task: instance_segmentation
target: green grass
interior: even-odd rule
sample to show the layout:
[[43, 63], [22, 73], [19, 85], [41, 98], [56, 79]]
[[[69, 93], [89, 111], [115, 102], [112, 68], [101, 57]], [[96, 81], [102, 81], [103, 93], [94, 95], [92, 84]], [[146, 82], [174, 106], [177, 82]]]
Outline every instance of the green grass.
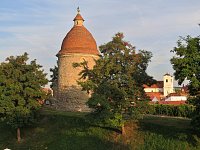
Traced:
[[190, 119], [182, 118], [163, 117], [157, 116], [147, 116], [142, 120], [140, 122], [140, 130], [139, 132], [143, 133], [144, 137], [144, 141], [143, 145], [140, 146], [140, 149], [147, 150], [195, 150], [199, 150], [200, 148], [200, 140], [190, 127]]
[[[127, 137], [122, 137], [118, 134], [110, 130], [92, 126], [85, 122], [85, 113], [76, 113], [64, 112], [49, 110], [44, 110], [40, 113], [42, 114], [39, 122], [33, 127], [22, 129], [22, 141], [19, 145], [16, 141], [16, 131], [11, 129], [4, 123], [0, 123], [0, 149], [3, 149], [7, 147], [13, 150], [46, 150], [44, 149], [53, 150], [108, 150], [117, 149], [126, 150], [130, 149], [153, 150], [192, 150], [196, 150], [200, 149], [199, 138], [195, 134], [191, 132], [189, 119], [173, 118], [167, 117], [145, 116], [144, 119], [140, 120], [136, 128], [129, 128], [127, 133]], [[132, 126], [132, 122], [126, 125], [128, 127]]]
[[92, 150], [94, 149], [99, 150], [103, 149], [107, 150], [112, 149], [116, 146], [126, 149], [126, 146], [121, 145], [112, 141], [109, 136], [112, 132], [105, 129], [100, 128], [91, 126], [85, 122], [84, 117], [85, 113], [79, 113], [61, 112], [57, 111], [45, 110], [43, 112], [39, 123], [34, 127], [22, 129], [22, 136], [23, 140], [19, 145], [16, 141], [16, 134], [14, 130], [12, 130], [7, 126], [2, 123], [0, 125], [0, 149], [3, 149], [7, 147], [13, 150], [42, 150], [46, 149], [51, 150]]

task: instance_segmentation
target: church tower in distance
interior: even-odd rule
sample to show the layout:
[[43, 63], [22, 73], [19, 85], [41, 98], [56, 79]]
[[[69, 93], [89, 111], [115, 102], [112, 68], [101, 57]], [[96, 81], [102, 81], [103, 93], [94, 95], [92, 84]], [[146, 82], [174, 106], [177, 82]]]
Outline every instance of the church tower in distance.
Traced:
[[171, 74], [166, 73], [163, 77], [164, 87], [163, 85], [163, 90], [164, 96], [168, 96], [167, 95], [174, 92], [173, 84], [174, 80], [173, 82], [173, 76], [169, 75]]
[[80, 77], [79, 73], [83, 70], [80, 67], [76, 68], [73, 67], [73, 63], [80, 63], [84, 61], [84, 60], [88, 62], [88, 66], [91, 68], [95, 65], [95, 61], [94, 60], [99, 58], [99, 52], [97, 49], [97, 45], [95, 40], [90, 32], [83, 26], [84, 20], [82, 16], [81, 16], [79, 8], [77, 10], [77, 14], [74, 19], [74, 25], [70, 31], [67, 34], [63, 40], [61, 47], [61, 49], [58, 53], [57, 55], [58, 59], [58, 87], [56, 97], [57, 100], [55, 104], [58, 109], [69, 111], [87, 111], [90, 109], [86, 106], [85, 102], [88, 100], [88, 96], [86, 92], [82, 91], [80, 85], [77, 84], [77, 80], [78, 81]]

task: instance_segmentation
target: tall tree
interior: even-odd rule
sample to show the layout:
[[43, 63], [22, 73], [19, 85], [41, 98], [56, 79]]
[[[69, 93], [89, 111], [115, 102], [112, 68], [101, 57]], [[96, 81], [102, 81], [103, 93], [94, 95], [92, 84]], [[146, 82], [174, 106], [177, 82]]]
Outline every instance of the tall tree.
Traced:
[[189, 80], [189, 92], [191, 96], [191, 98], [193, 102], [196, 106], [196, 114], [193, 119], [192, 124], [196, 128], [200, 131], [200, 37], [195, 37], [187, 36], [186, 38], [182, 37], [178, 40], [177, 45], [172, 51], [176, 55], [171, 59], [171, 63], [173, 66], [174, 71], [175, 69], [175, 79], [179, 81], [177, 83], [182, 84], [185, 79]]
[[6, 61], [1, 63], [0, 66], [0, 118], [5, 120], [8, 124], [17, 129], [17, 139], [19, 143], [21, 138], [20, 133], [20, 128], [24, 126], [28, 125], [34, 122], [35, 118], [35, 113], [40, 107], [38, 100], [44, 99], [46, 95], [42, 89], [42, 85], [43, 86], [49, 82], [46, 78], [46, 74], [41, 69], [42, 66], [36, 63], [36, 60], [30, 61], [30, 63], [27, 62], [29, 58], [27, 53], [22, 54], [24, 55], [13, 57], [15, 56], [11, 56], [6, 59]]
[[129, 43], [123, 40], [124, 37], [122, 33], [117, 33], [110, 42], [100, 46], [100, 50], [103, 55], [96, 61], [96, 65], [90, 70], [86, 61], [80, 64], [73, 64], [76, 66], [74, 67], [81, 66], [85, 69], [80, 73], [82, 81], [78, 83], [84, 88], [82, 89], [92, 93], [89, 99], [88, 103], [89, 107], [94, 109], [94, 118], [98, 120], [104, 124], [114, 127], [120, 127], [123, 134], [124, 130], [124, 126], [125, 116], [130, 115], [136, 117], [136, 107], [138, 107], [138, 101], [147, 99], [143, 88], [143, 84], [150, 84], [155, 81], [151, 77], [147, 75], [146, 70], [149, 62], [152, 55], [149, 51], [141, 50], [137, 53], [134, 47]]
[[53, 67], [55, 68], [50, 68], [50, 72], [52, 72], [51, 76], [50, 74], [51, 80], [50, 79], [51, 84], [50, 87], [52, 88], [56, 88], [58, 83], [57, 84], [58, 80], [58, 61], [56, 66]]

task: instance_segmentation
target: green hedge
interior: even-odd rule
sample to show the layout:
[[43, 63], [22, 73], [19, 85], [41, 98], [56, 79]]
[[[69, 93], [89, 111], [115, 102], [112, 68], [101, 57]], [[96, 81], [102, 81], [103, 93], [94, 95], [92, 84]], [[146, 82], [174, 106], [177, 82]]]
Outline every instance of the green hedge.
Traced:
[[191, 105], [183, 104], [185, 105], [168, 105], [164, 104], [166, 105], [160, 104], [151, 104], [150, 103], [149, 108], [146, 113], [148, 114], [157, 115], [175, 116], [180, 117], [186, 117], [191, 118], [194, 112], [195, 108], [195, 106]]

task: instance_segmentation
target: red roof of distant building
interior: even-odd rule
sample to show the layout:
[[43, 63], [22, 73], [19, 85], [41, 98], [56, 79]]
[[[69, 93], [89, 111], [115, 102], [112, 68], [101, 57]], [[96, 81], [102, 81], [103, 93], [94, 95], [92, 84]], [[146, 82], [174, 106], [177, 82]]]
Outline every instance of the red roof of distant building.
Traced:
[[167, 73], [163, 76], [171, 76], [172, 77], [169, 73]]
[[148, 92], [146, 93], [148, 97], [149, 96], [151, 100], [155, 97], [159, 100], [163, 97], [163, 94], [159, 92]]
[[182, 88], [181, 86], [181, 91], [186, 93], [190, 92], [189, 91], [188, 85], [184, 86], [184, 84]]
[[54, 91], [50, 88], [45, 87], [41, 89], [43, 90], [41, 91], [43, 91], [48, 94], [48, 93], [52, 94], [53, 92]]
[[153, 85], [149, 86], [145, 84], [142, 86], [145, 88], [163, 88], [164, 82], [162, 81], [157, 81], [157, 83], [155, 84], [151, 84]]
[[187, 104], [186, 103], [186, 101], [160, 101], [157, 103], [162, 104], [175, 105]]
[[169, 93], [171, 94], [167, 95], [167, 97], [176, 96], [186, 96], [186, 94], [182, 93]]

